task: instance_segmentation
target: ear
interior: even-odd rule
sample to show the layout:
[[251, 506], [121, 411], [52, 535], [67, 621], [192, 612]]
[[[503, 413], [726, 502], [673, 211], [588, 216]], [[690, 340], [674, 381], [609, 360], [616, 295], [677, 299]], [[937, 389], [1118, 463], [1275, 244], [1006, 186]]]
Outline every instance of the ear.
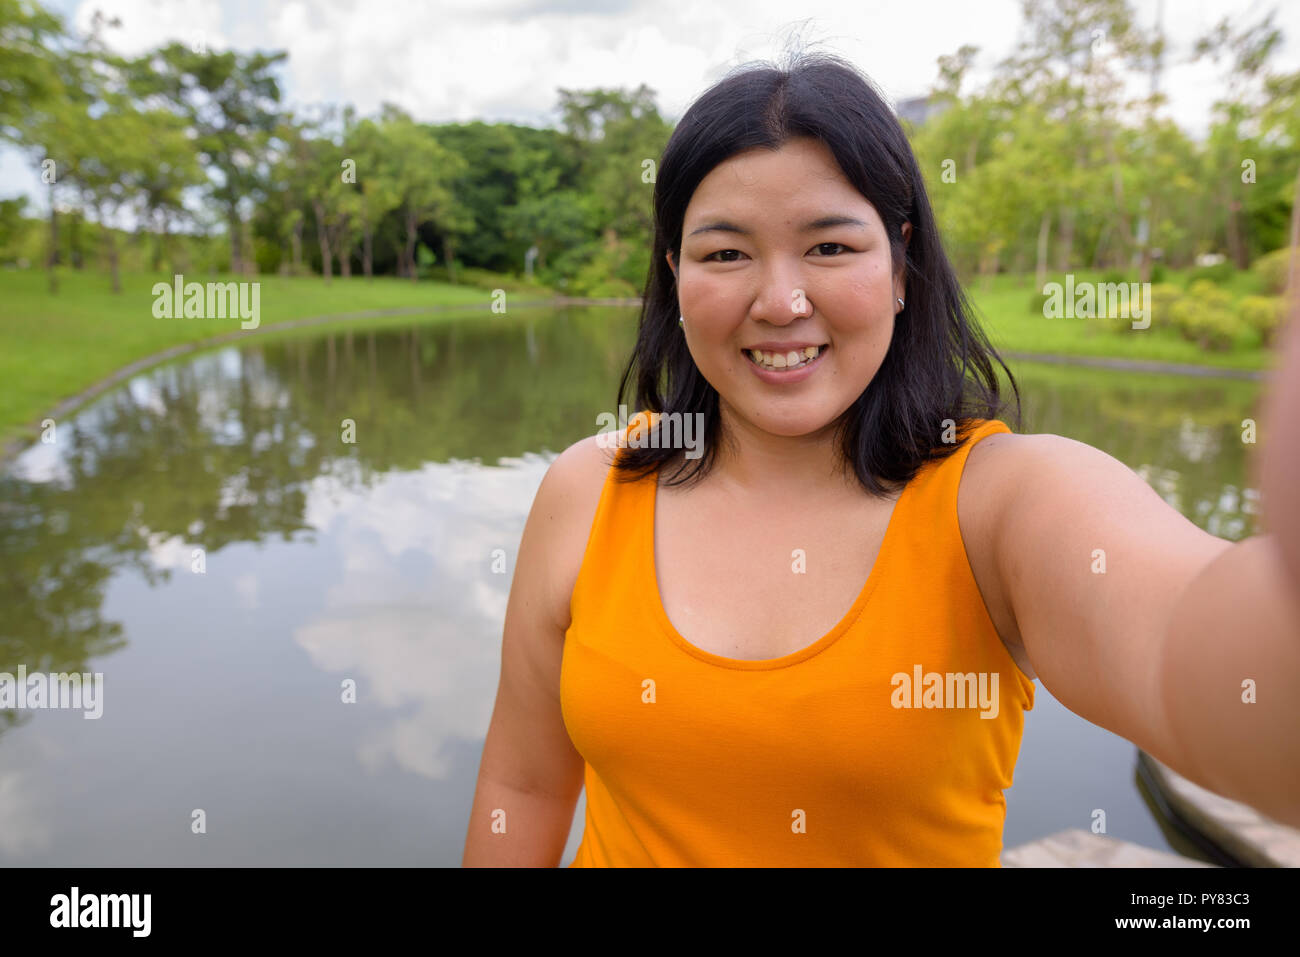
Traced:
[[[906, 290], [904, 281], [905, 269], [904, 264], [900, 264], [894, 279], [894, 292], [896, 297], [906, 299]], [[904, 241], [904, 248], [906, 249], [910, 242], [910, 237], [912, 233], [912, 227], [910, 222], [904, 222], [901, 227], [901, 231]]]
[[667, 250], [665, 255], [668, 263], [674, 274], [675, 279], [677, 275], [677, 268], [673, 260], [673, 255], [671, 250]]

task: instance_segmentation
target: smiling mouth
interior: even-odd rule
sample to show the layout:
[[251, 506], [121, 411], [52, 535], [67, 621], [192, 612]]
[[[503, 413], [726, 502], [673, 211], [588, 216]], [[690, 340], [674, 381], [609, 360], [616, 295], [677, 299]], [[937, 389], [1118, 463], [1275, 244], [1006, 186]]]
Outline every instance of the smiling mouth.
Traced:
[[828, 343], [817, 347], [811, 346], [801, 350], [792, 350], [786, 353], [776, 353], [757, 350], [744, 350], [744, 353], [751, 362], [764, 370], [778, 372], [801, 368], [817, 360], [829, 347]]

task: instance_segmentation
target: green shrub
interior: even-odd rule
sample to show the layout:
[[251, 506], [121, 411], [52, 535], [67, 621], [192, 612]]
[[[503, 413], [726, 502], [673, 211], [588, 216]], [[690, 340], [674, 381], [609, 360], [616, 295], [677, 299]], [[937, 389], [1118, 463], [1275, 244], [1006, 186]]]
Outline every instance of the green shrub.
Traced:
[[1289, 246], [1258, 257], [1252, 265], [1252, 270], [1260, 279], [1264, 293], [1268, 295], [1279, 295], [1284, 292], [1289, 268], [1291, 252]]
[[1235, 265], [1229, 260], [1214, 265], [1195, 267], [1188, 272], [1187, 277], [1188, 286], [1197, 281], [1209, 281], [1219, 286], [1232, 280], [1236, 273]]
[[[1169, 324], [1168, 308], [1185, 294], [1180, 287], [1168, 284], [1151, 284], [1148, 300], [1127, 299], [1128, 309], [1122, 310], [1119, 303], [1108, 295], [1104, 315], [1101, 310], [1101, 289], [1096, 289], [1096, 302], [1097, 314], [1087, 320], [1090, 328], [1115, 332], [1133, 331], [1133, 323], [1138, 321], [1138, 311], [1143, 313], [1149, 325], [1139, 328], [1154, 328], [1158, 323]], [[1108, 278], [1107, 283], [1112, 282], [1129, 287], [1130, 295], [1132, 291], [1132, 283]], [[1142, 288], [1140, 284], [1138, 296], [1142, 296]]]
[[1167, 276], [1167, 269], [1163, 263], [1154, 263], [1151, 268], [1150, 279], [1151, 283], [1165, 283]]
[[1272, 346], [1277, 331], [1282, 323], [1285, 307], [1285, 301], [1282, 297], [1268, 296], [1247, 296], [1242, 299], [1238, 305], [1237, 315], [1243, 325], [1259, 333], [1264, 347]]
[[[591, 244], [584, 250], [590, 255], [571, 272], [572, 282], [568, 291], [570, 295], [601, 297], [638, 297], [640, 292], [627, 277], [619, 274], [624, 270], [633, 251], [629, 243], [620, 241], [615, 243], [600, 242]], [[630, 273], [637, 274], [634, 268]]]
[[1151, 328], [1161, 327], [1170, 329], [1174, 324], [1171, 317], [1172, 306], [1184, 298], [1186, 291], [1174, 283], [1153, 282], [1150, 291], [1149, 302], [1145, 304], [1151, 321]]
[[[1121, 332], [1131, 329], [1133, 320], [1131, 302], [1128, 310], [1121, 310], [1119, 302], [1108, 297], [1103, 311], [1100, 301], [1100, 293], [1098, 293], [1098, 299], [1094, 304], [1095, 314], [1085, 320], [1090, 328]], [[1106, 282], [1123, 283], [1118, 279], [1107, 279]]]
[[1193, 280], [1188, 286], [1185, 295], [1204, 303], [1216, 307], [1231, 307], [1233, 300], [1231, 294], [1221, 288], [1212, 281], [1201, 279]]
[[1199, 279], [1191, 282], [1186, 295], [1170, 305], [1168, 310], [1171, 323], [1185, 339], [1195, 342], [1203, 349], [1222, 351], [1231, 347], [1234, 339], [1244, 328], [1233, 306], [1232, 297], [1209, 280]]
[[636, 298], [641, 294], [633, 285], [620, 277], [614, 276], [599, 282], [587, 288], [583, 295], [595, 298]]

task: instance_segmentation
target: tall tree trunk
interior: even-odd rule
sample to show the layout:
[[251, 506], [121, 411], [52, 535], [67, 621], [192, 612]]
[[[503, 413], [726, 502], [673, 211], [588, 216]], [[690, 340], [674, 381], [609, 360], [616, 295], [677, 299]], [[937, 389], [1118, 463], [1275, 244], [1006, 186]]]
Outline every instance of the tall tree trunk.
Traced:
[[315, 213], [316, 227], [322, 262], [322, 275], [328, 283], [332, 277], [332, 255], [327, 230], [324, 224], [324, 218], [322, 204], [314, 199], [313, 208]]
[[407, 235], [406, 240], [406, 258], [409, 278], [414, 282], [418, 280], [418, 272], [416, 265], [415, 253], [417, 236], [417, 221], [414, 211], [408, 209], [406, 216]]
[[442, 239], [442, 244], [445, 262], [448, 273], [448, 277], [449, 283], [456, 283], [455, 272], [454, 250], [449, 235], [445, 234]]
[[121, 293], [121, 288], [118, 251], [115, 234], [111, 229], [105, 231], [112, 281], [112, 289], [114, 293]]
[[240, 219], [236, 204], [232, 202], [227, 212], [227, 221], [231, 253], [231, 273], [240, 274], [243, 270], [241, 254], [241, 241], [242, 233]]
[[339, 271], [342, 278], [351, 278], [351, 253], [353, 244], [349, 237], [350, 216], [344, 215], [337, 227], [333, 243], [336, 250], [339, 262]]
[[1240, 234], [1238, 213], [1241, 205], [1239, 201], [1225, 194], [1225, 205], [1227, 209], [1226, 229], [1228, 246], [1231, 259], [1238, 269], [1245, 269], [1248, 265], [1245, 258], [1245, 245]]
[[981, 256], [979, 271], [981, 276], [983, 291], [987, 293], [991, 288], [992, 278], [997, 272], [1000, 255], [999, 249], [986, 247]]
[[367, 222], [364, 227], [363, 236], [363, 268], [365, 276], [369, 279], [373, 279], [373, 227]]
[[1113, 229], [1111, 223], [1107, 222], [1103, 226], [1099, 235], [1092, 261], [1092, 268], [1095, 270], [1100, 270], [1106, 262], [1104, 254], [1106, 253]]
[[293, 270], [294, 275], [302, 275], [302, 254], [303, 222], [301, 216], [294, 222], [291, 238], [291, 246]]
[[1061, 237], [1058, 249], [1058, 256], [1057, 271], [1064, 273], [1070, 270], [1073, 255], [1074, 213], [1073, 209], [1065, 206], [1061, 211]]
[[1041, 290], [1045, 287], [1047, 279], [1047, 271], [1048, 265], [1047, 260], [1050, 237], [1051, 215], [1050, 211], [1045, 211], [1041, 219], [1037, 245], [1037, 255], [1035, 279], [1036, 283], [1036, 289]]
[[241, 236], [243, 254], [241, 258], [245, 275], [252, 276], [257, 273], [257, 264], [252, 235], [252, 219], [242, 224]]
[[1114, 129], [1108, 125], [1106, 137], [1106, 148], [1111, 165], [1113, 198], [1115, 203], [1115, 214], [1118, 220], [1120, 241], [1115, 246], [1117, 251], [1113, 257], [1113, 261], [1120, 264], [1124, 263], [1126, 250], [1131, 247], [1135, 240], [1130, 220], [1125, 207], [1121, 163], [1114, 145]]
[[95, 204], [94, 210], [101, 233], [101, 239], [110, 271], [113, 293], [121, 293], [118, 253], [115, 232], [107, 223], [103, 205]]
[[82, 218], [80, 212], [74, 209], [71, 213], [69, 219], [70, 262], [73, 268], [78, 271], [83, 268], [85, 260], [82, 249]]
[[49, 185], [50, 223], [50, 243], [47, 264], [49, 284], [49, 290], [51, 294], [58, 294], [58, 281], [56, 267], [58, 260], [58, 239], [57, 216], [54, 189], [54, 184], [52, 181]]
[[1152, 248], [1159, 216], [1158, 205], [1154, 199], [1148, 203], [1146, 217], [1146, 230], [1141, 244], [1139, 263], [1139, 282], [1149, 282], [1153, 271], [1153, 259]]
[[157, 209], [156, 216], [160, 227], [154, 235], [154, 246], [151, 267], [154, 273], [160, 273], [162, 268], [164, 242], [167, 235], [168, 225], [168, 218], [165, 210]]

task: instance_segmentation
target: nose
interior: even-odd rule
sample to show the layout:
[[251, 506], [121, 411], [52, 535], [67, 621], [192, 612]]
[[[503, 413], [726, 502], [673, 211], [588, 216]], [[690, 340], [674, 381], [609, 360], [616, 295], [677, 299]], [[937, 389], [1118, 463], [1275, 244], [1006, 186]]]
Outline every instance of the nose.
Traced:
[[812, 315], [813, 306], [801, 278], [799, 269], [781, 261], [770, 261], [763, 273], [760, 287], [751, 306], [750, 318], [756, 321], [764, 321], [777, 326], [787, 325], [797, 319]]

